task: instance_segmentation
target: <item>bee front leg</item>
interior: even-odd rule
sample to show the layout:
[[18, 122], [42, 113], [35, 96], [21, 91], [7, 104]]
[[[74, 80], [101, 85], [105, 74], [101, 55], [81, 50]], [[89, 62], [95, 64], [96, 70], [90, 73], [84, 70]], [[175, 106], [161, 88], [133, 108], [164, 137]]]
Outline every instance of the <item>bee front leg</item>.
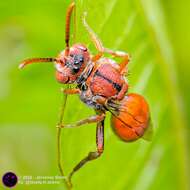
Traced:
[[85, 28], [89, 34], [92, 41], [94, 45], [98, 51], [99, 53], [96, 55], [92, 57], [92, 61], [94, 61], [94, 62], [100, 59], [103, 55], [104, 48], [102, 43], [101, 41], [96, 34], [91, 28], [86, 21], [86, 19], [85, 19], [87, 14], [85, 11], [82, 18], [83, 24]]
[[121, 51], [114, 51], [104, 47], [103, 44], [96, 34], [91, 28], [86, 21], [85, 16], [86, 18], [86, 14], [85, 12], [82, 19], [83, 23], [83, 24], [89, 34], [92, 41], [94, 45], [99, 52], [98, 54], [92, 57], [92, 61], [96, 61], [102, 57], [104, 53], [106, 53], [110, 54], [115, 57], [119, 57], [123, 58], [123, 60], [120, 64], [119, 66], [120, 66], [119, 72], [123, 75], [126, 73], [126, 67], [130, 59], [130, 57], [128, 53]]

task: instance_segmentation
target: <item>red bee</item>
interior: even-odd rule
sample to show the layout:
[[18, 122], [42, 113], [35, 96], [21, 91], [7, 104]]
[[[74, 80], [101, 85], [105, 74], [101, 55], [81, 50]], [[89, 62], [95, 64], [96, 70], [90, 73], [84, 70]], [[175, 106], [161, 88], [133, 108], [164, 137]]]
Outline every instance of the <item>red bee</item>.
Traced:
[[[104, 145], [104, 121], [106, 112], [108, 111], [112, 113], [111, 122], [115, 133], [124, 141], [133, 141], [138, 139], [143, 136], [149, 125], [150, 117], [149, 107], [145, 99], [141, 96], [137, 94], [126, 94], [128, 90], [128, 84], [125, 78], [125, 74], [127, 73], [127, 65], [130, 59], [129, 55], [127, 53], [119, 51], [115, 51], [105, 48], [102, 44], [100, 40], [87, 23], [85, 19], [85, 13], [82, 19], [84, 26], [89, 34], [93, 43], [98, 51], [98, 55], [92, 55], [86, 46], [78, 43], [71, 46], [69, 46], [70, 20], [73, 9], [76, 3], [72, 2], [68, 8], [66, 18], [66, 37], [65, 35], [66, 48], [55, 58], [34, 58], [25, 60], [20, 66], [20, 68], [32, 63], [41, 62], [54, 62], [56, 70], [56, 78], [60, 83], [67, 84], [75, 83], [77, 88], [71, 89], [65, 89], [64, 94], [79, 94], [81, 100], [88, 106], [92, 107], [95, 111], [96, 115], [87, 118], [70, 125], [62, 125], [58, 127], [78, 127], [78, 126], [90, 123], [97, 123], [96, 134], [96, 139], [97, 149], [95, 152], [91, 152], [75, 166], [69, 176], [69, 182], [71, 182], [71, 178], [73, 174], [89, 161], [98, 158], [103, 153]], [[115, 57], [119, 57], [123, 59], [119, 65], [112, 59], [107, 58], [103, 56], [105, 53], [110, 54]]]

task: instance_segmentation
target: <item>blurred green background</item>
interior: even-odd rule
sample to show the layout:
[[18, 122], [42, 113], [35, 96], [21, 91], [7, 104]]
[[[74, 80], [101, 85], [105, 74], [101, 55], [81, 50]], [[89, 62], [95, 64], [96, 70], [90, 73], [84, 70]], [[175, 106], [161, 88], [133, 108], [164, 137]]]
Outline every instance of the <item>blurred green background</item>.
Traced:
[[[130, 74], [128, 78], [130, 86], [130, 92], [136, 92], [144, 95], [150, 104], [152, 119], [154, 127], [154, 136], [151, 142], [147, 142], [141, 139], [133, 143], [125, 143], [119, 140], [111, 130], [109, 121], [110, 115], [106, 118], [105, 135], [105, 151], [102, 157], [88, 164], [73, 177], [74, 189], [79, 190], [95, 189], [100, 190], [106, 189], [113, 190], [186, 190], [190, 189], [189, 183], [190, 179], [189, 147], [190, 143], [190, 82], [189, 78], [190, 66], [190, 34], [190, 27], [188, 23], [189, 18], [190, 2], [186, 0], [179, 1], [155, 0], [106, 0], [102, 1], [76, 0], [77, 10], [77, 27], [76, 36], [77, 41], [87, 44], [93, 54], [97, 53], [79, 18], [83, 11], [88, 11], [87, 21], [102, 40], [105, 46], [117, 50], [123, 50], [129, 52], [132, 56], [132, 60], [129, 65]], [[60, 90], [61, 85], [57, 83], [54, 77], [54, 68], [52, 64], [35, 64], [21, 71], [17, 68], [21, 60], [31, 57], [55, 57], [64, 47], [65, 13], [70, 1], [58, 0], [35, 0], [31, 1], [17, 0], [0, 1], [0, 176], [9, 171], [13, 171], [19, 176], [55, 176], [60, 174], [57, 165], [56, 142], [56, 128], [62, 96]], [[65, 172], [69, 173], [74, 165], [90, 151], [95, 150], [95, 124], [80, 128], [62, 130], [62, 155]], [[82, 104], [77, 96], [72, 96], [68, 98], [65, 118], [65, 122], [72, 122], [93, 114], [93, 110]], [[58, 185], [17, 185], [14, 189], [25, 190], [66, 189], [62, 183]], [[5, 189], [1, 183], [0, 189]]]

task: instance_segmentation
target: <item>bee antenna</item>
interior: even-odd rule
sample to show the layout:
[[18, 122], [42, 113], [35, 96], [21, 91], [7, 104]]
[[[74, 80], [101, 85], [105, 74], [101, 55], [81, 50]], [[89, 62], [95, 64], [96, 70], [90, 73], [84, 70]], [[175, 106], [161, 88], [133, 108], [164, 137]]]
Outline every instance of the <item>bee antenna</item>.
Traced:
[[65, 31], [65, 39], [66, 47], [65, 54], [68, 55], [69, 51], [69, 46], [70, 32], [70, 25], [71, 15], [73, 10], [75, 6], [75, 2], [72, 2], [69, 6], [67, 10], [66, 17], [66, 23], [65, 28], [66, 26]]
[[57, 63], [57, 59], [55, 58], [30, 58], [32, 59], [27, 59], [22, 62], [19, 66], [20, 70], [21, 69], [27, 65], [30, 64], [40, 62], [52, 62], [56, 61]]

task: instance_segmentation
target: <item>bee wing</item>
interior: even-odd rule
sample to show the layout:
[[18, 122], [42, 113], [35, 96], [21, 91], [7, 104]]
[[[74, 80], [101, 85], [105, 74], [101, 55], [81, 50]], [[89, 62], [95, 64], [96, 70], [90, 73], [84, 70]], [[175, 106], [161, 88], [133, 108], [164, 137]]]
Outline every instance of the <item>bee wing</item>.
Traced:
[[[111, 114], [125, 124], [126, 127], [131, 128], [133, 127], [131, 126], [127, 123], [126, 122], [123, 118], [119, 116], [119, 113], [124, 112], [122, 113], [127, 113], [129, 115], [133, 118], [135, 122], [142, 124], [143, 124], [143, 121], [138, 120], [140, 119], [135, 118], [135, 116], [131, 113], [130, 112], [128, 108], [129, 107], [127, 107], [123, 105], [119, 102], [111, 100], [107, 103], [106, 107]], [[152, 123], [151, 118], [149, 118], [148, 125], [142, 137], [144, 140], [151, 141], [151, 140], [153, 136], [153, 127]]]
[[153, 137], [154, 133], [154, 131], [153, 124], [151, 119], [150, 117], [149, 122], [147, 129], [145, 131], [144, 136], [143, 134], [142, 138], [147, 141], [151, 141]]

